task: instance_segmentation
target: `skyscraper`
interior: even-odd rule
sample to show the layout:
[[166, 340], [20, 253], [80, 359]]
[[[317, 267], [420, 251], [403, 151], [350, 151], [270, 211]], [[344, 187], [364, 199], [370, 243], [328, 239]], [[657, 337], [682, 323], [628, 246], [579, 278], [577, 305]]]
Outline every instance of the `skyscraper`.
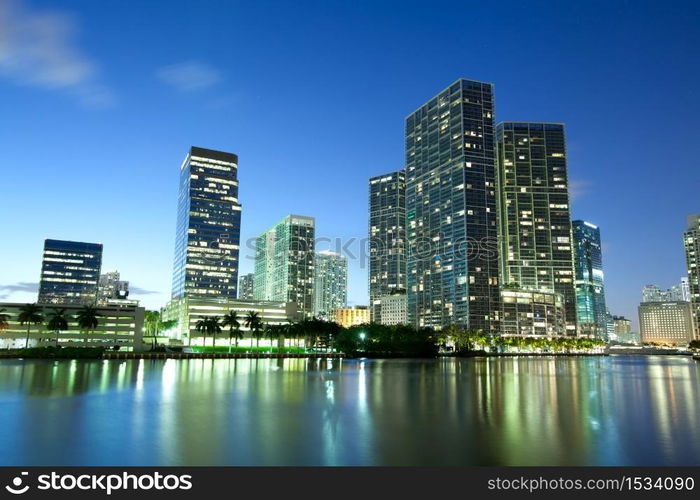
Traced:
[[405, 170], [394, 172], [370, 178], [369, 183], [369, 288], [371, 321], [381, 323], [379, 299], [383, 296], [398, 291], [406, 289], [406, 237]]
[[238, 198], [238, 182], [237, 178], [238, 158], [235, 154], [200, 148], [192, 146], [181, 166], [172, 291], [172, 298], [190, 297], [205, 298], [236, 298], [238, 273], [241, 208]]
[[254, 300], [254, 273], [250, 273], [241, 276], [239, 281], [238, 296], [239, 299], [248, 300]]
[[66, 305], [81, 304], [94, 304], [97, 297], [98, 282], [101, 270], [103, 244], [45, 239], [41, 274], [38, 297], [38, 302], [44, 304], [62, 304]]
[[579, 334], [604, 339], [607, 335], [607, 311], [605, 302], [604, 283], [604, 275], [602, 265], [602, 250], [599, 227], [581, 220], [572, 221], [574, 244], [575, 284], [576, 294], [577, 316]]
[[97, 303], [100, 305], [107, 305], [110, 301], [117, 300], [127, 300], [129, 293], [129, 282], [121, 280], [119, 271], [115, 270], [100, 275], [98, 284]]
[[566, 314], [566, 335], [576, 335], [576, 297], [574, 285], [574, 269], [564, 125], [554, 123], [503, 122], [497, 128], [499, 179], [499, 207], [501, 254], [501, 280], [504, 285], [535, 291], [552, 291], [563, 295]]
[[459, 79], [408, 116], [405, 123], [406, 157], [406, 206], [408, 253], [407, 258], [407, 285], [409, 321], [417, 326], [442, 327], [453, 324], [466, 326], [497, 334], [499, 303], [496, 202], [496, 182], [492, 84], [463, 79]]
[[314, 315], [320, 319], [329, 320], [334, 320], [334, 310], [347, 307], [347, 258], [338, 253], [324, 250], [316, 253], [315, 259], [314, 308]]
[[314, 257], [315, 219], [312, 217], [289, 215], [256, 238], [255, 282], [255, 299], [296, 303], [300, 313], [310, 317], [313, 313]]
[[694, 318], [695, 330], [695, 338], [700, 339], [700, 214], [694, 214], [687, 217], [687, 229], [684, 234], [684, 243], [688, 276], [688, 287]]

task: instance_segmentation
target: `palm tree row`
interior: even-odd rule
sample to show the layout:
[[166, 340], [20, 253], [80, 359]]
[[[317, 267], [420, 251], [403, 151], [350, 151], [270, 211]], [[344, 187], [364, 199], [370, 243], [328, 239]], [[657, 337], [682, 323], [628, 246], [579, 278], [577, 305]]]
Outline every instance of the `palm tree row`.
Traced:
[[[58, 345], [58, 339], [60, 332], [68, 329], [70, 322], [74, 321], [81, 330], [86, 331], [93, 331], [99, 326], [99, 315], [95, 307], [90, 305], [85, 305], [78, 312], [74, 318], [67, 314], [65, 308], [52, 308], [45, 317], [43, 307], [36, 304], [24, 304], [17, 315], [16, 320], [22, 325], [27, 327], [25, 343], [25, 347], [29, 347], [29, 338], [32, 325], [39, 325], [45, 323], [46, 329], [56, 333], [56, 345]], [[0, 310], [0, 329], [8, 329], [11, 316], [5, 312], [4, 308]]]

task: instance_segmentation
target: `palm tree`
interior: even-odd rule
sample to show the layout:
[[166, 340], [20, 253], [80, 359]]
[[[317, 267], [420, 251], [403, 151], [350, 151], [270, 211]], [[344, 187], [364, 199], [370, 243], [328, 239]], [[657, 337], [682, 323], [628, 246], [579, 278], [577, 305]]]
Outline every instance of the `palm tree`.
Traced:
[[195, 326], [196, 330], [204, 335], [204, 340], [203, 344], [206, 345], [206, 334], [212, 334], [213, 345], [215, 348], [215, 336], [222, 331], [220, 323], [220, 318], [217, 316], [211, 316], [200, 319]]
[[[93, 332], [99, 324], [97, 309], [91, 305], [85, 305], [80, 309], [76, 315], [76, 321], [81, 331], [88, 332]], [[115, 347], [117, 344], [117, 340], [115, 336]]]
[[[7, 310], [4, 308], [0, 308], [0, 332], [9, 328], [9, 323], [10, 315], [5, 312]], [[9, 342], [8, 344], [8, 350], [9, 348]]]
[[261, 336], [263, 325], [262, 321], [259, 316], [257, 312], [251, 311], [246, 315], [245, 322], [245, 326], [249, 328], [252, 334], [256, 339], [256, 348], [259, 348], [259, 341]]
[[20, 308], [20, 312], [18, 315], [18, 321], [23, 325], [27, 324], [27, 335], [26, 337], [25, 348], [28, 348], [30, 330], [31, 324], [39, 324], [43, 322], [45, 317], [41, 314], [42, 308], [36, 304], [26, 304]]
[[229, 354], [231, 351], [231, 339], [235, 337], [235, 345], [237, 349], [238, 343], [239, 338], [242, 338], [242, 333], [240, 329], [241, 324], [238, 315], [236, 311], [229, 310], [223, 317], [221, 324], [221, 326], [229, 328]]
[[58, 346], [59, 340], [59, 336], [60, 332], [68, 329], [68, 324], [69, 316], [67, 316], [65, 308], [55, 308], [49, 313], [49, 317], [46, 328], [56, 333], [56, 346]]

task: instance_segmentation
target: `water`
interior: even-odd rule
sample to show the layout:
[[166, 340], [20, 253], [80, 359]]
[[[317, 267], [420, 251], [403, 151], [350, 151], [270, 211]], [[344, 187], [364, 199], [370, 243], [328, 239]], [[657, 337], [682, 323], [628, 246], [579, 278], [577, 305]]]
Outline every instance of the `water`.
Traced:
[[0, 465], [700, 465], [700, 364], [684, 357], [613, 356], [590, 358], [505, 358], [413, 360], [250, 360], [0, 361]]

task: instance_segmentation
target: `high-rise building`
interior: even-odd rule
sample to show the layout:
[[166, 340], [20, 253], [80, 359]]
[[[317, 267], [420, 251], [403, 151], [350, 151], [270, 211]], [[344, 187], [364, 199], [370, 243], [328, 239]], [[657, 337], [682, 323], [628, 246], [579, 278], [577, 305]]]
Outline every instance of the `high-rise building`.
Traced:
[[254, 273], [247, 273], [249, 274], [242, 275], [239, 280], [238, 298], [244, 300], [254, 300]]
[[320, 319], [329, 320], [334, 320], [334, 310], [347, 307], [347, 281], [348, 275], [347, 258], [339, 253], [326, 250], [316, 252], [315, 261], [314, 306], [314, 315]]
[[534, 336], [557, 337], [565, 335], [566, 329], [564, 301], [562, 296], [557, 293], [519, 289], [505, 288], [501, 290], [501, 333], [506, 336]]
[[98, 282], [101, 270], [103, 245], [98, 243], [91, 243], [46, 239], [44, 246], [42, 266], [38, 297], [38, 302], [42, 304], [95, 304], [97, 297]]
[[115, 270], [100, 275], [98, 283], [97, 302], [100, 305], [107, 305], [110, 301], [119, 300], [127, 300], [129, 295], [129, 282], [121, 280], [119, 271]]
[[499, 297], [494, 126], [494, 97], [492, 84], [463, 79], [459, 79], [408, 116], [405, 125], [406, 165], [407, 275], [408, 312], [410, 322], [416, 326], [441, 327], [454, 324], [494, 333], [498, 332]]
[[313, 315], [314, 295], [314, 270], [315, 218], [296, 215], [289, 215], [256, 238], [256, 252], [254, 286], [255, 299], [260, 300], [287, 302], [294, 302], [302, 315], [309, 316]]
[[681, 345], [686, 344], [694, 339], [694, 321], [690, 302], [672, 301], [670, 302], [642, 302], [639, 307], [639, 319], [641, 339], [644, 342]]
[[407, 296], [405, 292], [397, 292], [391, 294], [382, 296], [378, 298], [380, 316], [380, 323], [384, 325], [408, 324], [407, 303]]
[[686, 276], [681, 277], [680, 287], [681, 291], [681, 296], [680, 300], [688, 302], [691, 302], [691, 298], [689, 282], [689, 278]]
[[693, 310], [695, 327], [696, 327], [695, 338], [700, 339], [700, 214], [694, 214], [687, 217], [687, 229], [684, 233], [684, 243], [688, 276], [688, 286], [690, 302]]
[[690, 301], [685, 298], [683, 290], [683, 282], [677, 285], [674, 285], [667, 289], [662, 289], [656, 285], [651, 284], [649, 285], [645, 285], [642, 290], [642, 302], [655, 302]]
[[238, 198], [238, 182], [237, 178], [238, 158], [235, 154], [201, 148], [192, 147], [181, 165], [172, 290], [172, 297], [223, 298], [236, 299], [237, 293], [241, 208]]
[[499, 208], [501, 255], [501, 280], [503, 284], [526, 290], [560, 293], [564, 300], [567, 335], [576, 335], [576, 296], [574, 282], [573, 244], [569, 202], [567, 164], [564, 125], [555, 123], [503, 122], [497, 126], [499, 187]]
[[607, 313], [604, 290], [604, 275], [602, 265], [602, 250], [599, 227], [581, 220], [572, 221], [574, 244], [575, 283], [578, 327], [580, 335], [597, 337], [603, 339], [607, 337]]
[[405, 170], [394, 172], [370, 178], [369, 183], [369, 288], [371, 321], [381, 323], [379, 300], [381, 296], [406, 289], [406, 235]]

